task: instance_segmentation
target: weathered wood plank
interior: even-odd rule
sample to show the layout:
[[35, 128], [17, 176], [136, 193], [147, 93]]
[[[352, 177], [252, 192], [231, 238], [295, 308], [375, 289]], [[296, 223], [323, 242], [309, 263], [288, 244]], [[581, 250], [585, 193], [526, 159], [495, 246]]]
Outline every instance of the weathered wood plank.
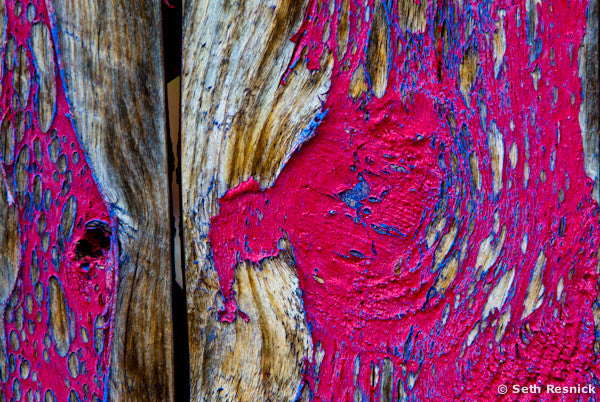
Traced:
[[188, 298], [192, 399], [288, 400], [294, 396], [301, 381], [302, 359], [310, 354], [311, 345], [303, 314], [302, 303], [297, 292], [297, 278], [288, 251], [278, 257], [263, 261], [260, 267], [241, 263], [236, 288], [245, 312], [251, 318], [249, 323], [239, 320], [230, 325], [218, 322], [217, 313], [222, 307], [222, 299], [217, 295], [218, 279], [212, 266], [207, 235], [211, 217], [218, 213], [218, 200], [227, 189], [252, 176], [265, 186], [272, 184], [286, 161], [313, 133], [310, 122], [320, 119], [322, 97], [328, 89], [333, 61], [332, 50], [326, 51], [322, 59], [323, 68], [313, 71], [319, 60], [301, 59], [284, 78], [295, 47], [290, 39], [303, 19], [308, 2], [282, 1], [185, 1], [184, 8], [182, 93], [182, 175], [186, 278]]
[[10, 400], [42, 398], [46, 400], [95, 399], [104, 395], [104, 385], [110, 371], [111, 349], [118, 269], [116, 225], [93, 175], [71, 121], [69, 108], [60, 76], [58, 49], [51, 36], [52, 11], [44, 1], [32, 1], [25, 7], [20, 1], [7, 1], [5, 9], [6, 33], [2, 56], [3, 63], [6, 67], [2, 75], [0, 142], [3, 146], [1, 164], [3, 200], [8, 202], [4, 242], [7, 247], [3, 250], [2, 278], [7, 280], [2, 287], [2, 335], [1, 396]]
[[171, 322], [171, 282], [169, 189], [166, 150], [164, 82], [162, 69], [160, 2], [145, 3], [86, 1], [79, 2], [34, 0], [30, 2], [8, 1], [0, 19], [7, 22], [2, 58], [2, 84], [0, 137], [2, 182], [1, 211], [3, 226], [0, 253], [1, 294], [0, 381], [1, 399], [88, 400], [173, 400], [173, 382]]
[[[265, 105], [286, 101], [300, 108], [279, 78], [286, 73], [271, 74], [271, 84], [260, 79], [263, 64], [274, 60], [275, 44], [258, 46], [253, 34], [258, 19], [289, 5], [278, 2], [272, 12], [244, 15], [246, 2], [185, 4], [183, 100], [183, 172], [186, 267], [189, 294], [192, 391], [194, 398], [244, 400], [293, 398], [284, 376], [305, 382], [303, 391], [320, 400], [494, 399], [503, 385], [549, 384], [584, 385], [597, 381], [599, 307], [597, 300], [599, 231], [597, 194], [597, 108], [592, 110], [596, 85], [597, 2], [548, 3], [531, 0], [458, 3], [366, 0], [358, 2], [310, 0], [301, 27], [287, 34], [297, 43], [288, 65], [304, 60], [317, 73], [329, 73], [329, 49], [337, 49], [322, 110], [328, 111], [309, 142], [290, 156], [290, 146], [275, 145], [275, 160], [263, 149], [282, 134], [257, 122]], [[312, 344], [300, 353], [286, 353], [301, 344], [303, 332], [289, 332], [289, 323], [303, 324], [301, 305], [305, 308]], [[297, 371], [270, 371], [259, 362], [289, 359], [288, 367], [298, 367], [301, 354], [308, 357]], [[270, 291], [252, 285], [258, 264]], [[293, 255], [293, 261], [272, 272], [264, 266]], [[300, 287], [301, 301], [284, 292]], [[262, 40], [273, 39], [270, 29], [262, 29]], [[271, 336], [280, 327], [288, 340]], [[272, 97], [274, 86], [282, 96]]]
[[56, 0], [54, 4], [58, 44], [60, 48], [66, 88], [78, 134], [103, 192], [117, 218], [120, 247], [120, 271], [116, 312], [114, 320], [114, 336], [108, 394], [113, 400], [172, 400], [173, 394], [172, 332], [171, 323], [171, 272], [169, 188], [166, 141], [165, 104], [160, 13], [160, 0], [142, 2], [87, 0], [76, 1]]

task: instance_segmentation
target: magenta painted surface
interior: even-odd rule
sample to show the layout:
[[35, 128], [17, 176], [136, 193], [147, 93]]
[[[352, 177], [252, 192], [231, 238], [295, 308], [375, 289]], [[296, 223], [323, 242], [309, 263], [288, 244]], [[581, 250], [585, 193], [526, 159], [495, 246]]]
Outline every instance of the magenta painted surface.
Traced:
[[[56, 90], [56, 111], [48, 132], [41, 131], [38, 115], [39, 79], [31, 50], [30, 31], [33, 24], [41, 22], [53, 32], [52, 11], [43, 0], [34, 0], [30, 2], [20, 2], [21, 12], [16, 16], [14, 1], [6, 1], [7, 27], [2, 49], [3, 74], [0, 104], [3, 120], [15, 121], [17, 112], [23, 111], [29, 119], [22, 140], [16, 138], [12, 162], [8, 157], [2, 162], [3, 172], [10, 183], [8, 190], [18, 205], [21, 251], [21, 258], [18, 279], [3, 317], [10, 370], [8, 382], [0, 385], [6, 400], [26, 400], [31, 397], [57, 401], [103, 399], [109, 370], [113, 315], [115, 307], [117, 270], [116, 226], [91, 171], [73, 125], [60, 72], [57, 45], [53, 34], [54, 75]], [[17, 49], [23, 45], [28, 60], [30, 76], [30, 89], [26, 102], [20, 104], [13, 87], [13, 72], [7, 66], [7, 40], [14, 37]], [[64, 296], [66, 320], [50, 319], [50, 292], [54, 303]], [[62, 220], [63, 211], [70, 199], [76, 203], [76, 213], [72, 228], [62, 227], [68, 220]], [[26, 168], [28, 187], [19, 193], [17, 176], [19, 168]], [[25, 16], [31, 12], [27, 5], [32, 3], [36, 11], [32, 22]], [[66, 170], [56, 165], [62, 154], [66, 157]], [[67, 324], [67, 328], [52, 328], [62, 322]], [[42, 189], [40, 202], [38, 188], [40, 180]], [[29, 370], [21, 370], [22, 364], [29, 365]], [[40, 220], [44, 214], [46, 223], [44, 227]]]
[[[220, 199], [220, 214], [212, 219], [210, 238], [225, 304], [220, 319], [231, 323], [241, 312], [232, 289], [236, 260], [258, 261], [278, 254], [278, 240], [287, 235], [293, 247], [304, 304], [315, 350], [324, 351], [321, 363], [316, 353], [306, 365], [304, 378], [314, 400], [353, 400], [355, 392], [367, 400], [381, 399], [381, 372], [371, 380], [372, 367], [381, 367], [387, 357], [393, 364], [393, 398], [402, 387], [410, 400], [474, 400], [497, 399], [499, 385], [555, 384], [559, 385], [596, 384], [598, 374], [592, 306], [597, 296], [598, 206], [591, 198], [592, 182], [585, 176], [578, 114], [581, 101], [581, 82], [577, 75], [577, 53], [585, 31], [585, 1], [532, 2], [540, 19], [528, 41], [527, 28], [531, 21], [524, 2], [464, 2], [462, 8], [442, 1], [429, 5], [425, 32], [408, 34], [399, 27], [396, 1], [385, 2], [390, 32], [390, 66], [387, 90], [381, 100], [367, 93], [354, 103], [347, 92], [354, 67], [365, 62], [370, 26], [362, 2], [350, 1], [350, 43], [345, 58], [336, 57], [331, 86], [322, 109], [329, 111], [312, 139], [293, 155], [271, 188], [263, 189], [251, 178]], [[323, 48], [335, 49], [340, 0], [330, 17], [326, 2], [312, 1], [296, 40], [295, 63], [306, 48], [309, 69], [318, 69]], [[498, 258], [488, 271], [477, 275], [476, 265], [479, 246], [490, 234], [495, 245], [501, 235], [493, 230], [495, 212], [507, 235]], [[459, 91], [459, 65], [468, 46], [479, 53], [479, 71], [470, 93], [470, 108]], [[543, 298], [540, 306], [522, 320], [526, 294], [539, 253], [543, 251], [548, 260], [542, 270]], [[488, 135], [494, 124], [502, 134], [504, 147], [501, 190], [494, 195]], [[512, 268], [516, 271], [505, 303], [482, 322], [483, 307], [502, 276]], [[500, 10], [505, 10], [506, 51], [499, 76], [495, 79], [492, 40]], [[443, 295], [433, 287], [445, 265], [467, 245], [455, 279]], [[455, 224], [459, 228], [443, 261], [435, 261], [435, 251], [441, 237]], [[437, 213], [447, 219], [434, 243], [428, 248], [425, 236]], [[510, 308], [511, 317], [501, 342], [495, 342], [496, 319]], [[468, 160], [472, 152], [477, 153], [482, 184], [479, 190]], [[519, 152], [516, 166], [512, 169], [508, 153], [514, 141]], [[542, 73], [537, 91], [534, 87], [532, 73], [538, 67]], [[322, 43], [324, 24], [330, 23], [332, 35]], [[448, 30], [447, 41], [435, 37], [444, 27]], [[562, 297], [557, 302], [557, 284], [563, 279]], [[471, 343], [466, 340], [475, 327], [481, 328]], [[525, 187], [525, 161], [530, 166], [529, 179]], [[528, 236], [526, 253], [521, 250], [524, 234]], [[448, 120], [451, 114], [457, 122], [453, 128]], [[371, 19], [375, 5], [369, 0]], [[485, 103], [486, 117], [479, 112]]]

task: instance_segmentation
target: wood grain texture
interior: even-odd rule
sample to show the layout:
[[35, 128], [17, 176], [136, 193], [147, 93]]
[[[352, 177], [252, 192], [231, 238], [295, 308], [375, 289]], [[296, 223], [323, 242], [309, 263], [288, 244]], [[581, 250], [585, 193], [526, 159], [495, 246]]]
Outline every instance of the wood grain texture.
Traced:
[[428, 4], [430, 2], [423, 0], [418, 3], [411, 0], [399, 0], [398, 3], [399, 24], [401, 28], [413, 32], [421, 32], [425, 29], [426, 21], [426, 15]]
[[76, 1], [56, 0], [54, 4], [56, 29], [53, 33], [61, 51], [63, 75], [76, 129], [104, 195], [117, 217], [120, 247], [120, 272], [108, 395], [111, 400], [173, 400], [172, 332], [171, 325], [171, 278], [168, 175], [166, 145], [165, 108], [160, 12], [160, 1], [144, 1], [140, 2], [87, 0]]
[[[289, 157], [312, 134], [310, 123], [321, 110], [322, 95], [328, 90], [333, 62], [333, 51], [327, 48], [318, 63], [321, 68], [307, 67], [308, 60], [302, 58], [282, 81], [294, 50], [294, 43], [290, 41], [304, 18], [307, 2], [288, 1], [186, 1], [184, 7], [182, 97], [182, 175], [186, 278], [187, 285], [192, 399], [200, 400], [291, 400], [296, 393], [301, 380], [302, 360], [313, 353], [298, 288], [298, 281], [289, 246], [281, 244], [284, 251], [278, 257], [264, 260], [259, 266], [243, 263], [238, 266], [235, 287], [241, 308], [250, 318], [249, 323], [239, 320], [231, 324], [218, 322], [217, 315], [223, 304], [207, 238], [210, 218], [219, 212], [218, 200], [227, 190], [252, 176], [263, 186], [272, 185]], [[323, 27], [324, 37], [333, 28]]]
[[[10, 297], [13, 291], [17, 279], [20, 257], [20, 248], [18, 226], [18, 214], [16, 202], [9, 206], [6, 189], [5, 179], [0, 174], [0, 222], [3, 222], [0, 226], [0, 317], [3, 317]], [[0, 381], [6, 382], [9, 372], [6, 345], [7, 345], [4, 327], [4, 320], [0, 319]]]
[[[15, 202], [10, 205], [9, 194], [12, 193], [4, 176], [0, 173], [0, 299], [0, 317], [4, 317], [5, 309], [16, 282], [19, 266], [20, 248], [18, 230], [18, 211]], [[14, 126], [3, 123], [0, 132], [0, 159], [5, 160], [11, 160], [14, 152]], [[7, 343], [4, 326], [4, 320], [0, 319], [0, 382], [7, 380], [9, 371], [6, 347]], [[5, 37], [5, 0], [0, 0], [0, 39]], [[4, 72], [4, 63], [0, 63], [0, 73]]]
[[390, 44], [389, 31], [384, 3], [382, 2], [376, 2], [376, 6], [373, 19], [374, 18], [370, 32], [366, 55], [366, 68], [369, 74], [370, 80], [373, 90], [375, 96], [379, 98], [383, 97], [387, 88], [388, 75], [389, 69], [388, 56]]

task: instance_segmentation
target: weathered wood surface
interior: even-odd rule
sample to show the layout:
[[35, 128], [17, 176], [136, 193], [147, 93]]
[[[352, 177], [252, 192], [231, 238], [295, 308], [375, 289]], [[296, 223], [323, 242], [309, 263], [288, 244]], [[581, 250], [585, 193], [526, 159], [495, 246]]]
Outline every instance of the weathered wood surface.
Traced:
[[[185, 3], [182, 93], [182, 176], [186, 279], [188, 292], [191, 393], [193, 400], [292, 400], [297, 397], [330, 400], [404, 400], [410, 397], [494, 398], [497, 384], [520, 380], [568, 384], [593, 381], [600, 374], [592, 362], [600, 353], [600, 299], [598, 295], [598, 1], [551, 4], [528, 0], [515, 4], [499, 1], [477, 9], [476, 2], [446, 5], [410, 1], [203, 1]], [[173, 400], [170, 218], [159, 4], [56, 0], [45, 18], [43, 3], [0, 2], [0, 11], [12, 13], [0, 22], [31, 28], [28, 32], [9, 27], [17, 39], [3, 37], [0, 205], [0, 384], [3, 395], [21, 396], [66, 369], [73, 380], [54, 383], [67, 393], [82, 385], [83, 376], [110, 367], [106, 393], [111, 400]], [[70, 330], [81, 311], [71, 266], [82, 259], [77, 244], [90, 233], [80, 217], [102, 219], [106, 255], [88, 257], [118, 272], [118, 286], [100, 272], [101, 296], [119, 291], [99, 316], [109, 325], [83, 323], [77, 335]], [[44, 373], [33, 358], [43, 339], [33, 323], [36, 312], [40, 328], [46, 326], [45, 351], [52, 350], [57, 373]], [[82, 373], [74, 345], [84, 354], [96, 349], [98, 365]], [[73, 177], [69, 166], [83, 166], [81, 176]], [[43, 388], [39, 396], [52, 399], [53, 393]], [[55, 266], [39, 271], [38, 262]]]
[[[6, 178], [2, 175], [0, 179], [0, 220], [1, 224], [0, 229], [0, 380], [4, 382], [6, 380], [9, 369], [8, 364], [8, 355], [7, 342], [3, 317], [6, 302], [10, 297], [16, 282], [18, 273], [20, 257], [20, 243], [18, 233], [18, 213], [16, 204], [10, 205], [9, 194], [5, 189], [7, 188]], [[9, 139], [2, 135], [2, 140], [0, 143], [0, 151], [3, 161], [13, 145]], [[5, 33], [5, 18], [0, 18], [0, 37], [4, 39]], [[5, 4], [4, 0], [0, 0], [0, 15], [5, 16]], [[4, 63], [0, 63], [0, 73], [4, 72]]]
[[304, 17], [308, 1], [245, 1], [233, 3], [225, 1], [186, 1], [184, 5], [182, 93], [182, 187], [189, 338], [191, 370], [191, 393], [193, 399], [286, 400], [295, 395], [301, 380], [302, 359], [311, 354], [311, 345], [304, 318], [293, 261], [287, 245], [279, 257], [262, 261], [260, 265], [240, 264], [236, 288], [250, 323], [239, 320], [230, 325], [217, 321], [217, 313], [223, 306], [218, 293], [218, 278], [212, 266], [208, 238], [210, 218], [218, 213], [218, 200], [226, 190], [253, 176], [264, 186], [272, 184], [289, 156], [312, 134], [310, 123], [321, 111], [322, 97], [328, 89], [333, 61], [331, 51], [320, 60], [324, 67], [312, 74], [308, 69], [304, 60], [299, 61], [281, 85], [295, 46], [290, 40]]
[[[50, 34], [52, 26], [51, 11], [44, 2], [34, 0], [25, 6], [19, 1], [8, 1], [5, 8], [6, 34], [1, 58], [6, 68], [2, 74], [0, 142], [2, 147], [0, 170], [3, 178], [3, 198], [9, 203], [6, 212], [17, 216], [8, 216], [6, 229], [11, 231], [5, 255], [3, 293], [1, 303], [2, 336], [1, 395], [8, 400], [33, 399], [95, 399], [104, 394], [104, 383], [108, 378], [110, 364], [118, 269], [116, 224], [92, 174], [71, 121], [69, 109], [59, 72], [58, 52]], [[14, 235], [18, 238], [15, 251]], [[18, 265], [14, 266], [16, 254]]]
[[[4, 316], [5, 303], [10, 297], [17, 280], [20, 257], [20, 245], [18, 233], [19, 229], [18, 224], [18, 215], [16, 204], [10, 205], [5, 191], [0, 191], [0, 220], [2, 224], [0, 227], [0, 248], [1, 252], [0, 259], [0, 313]], [[9, 370], [7, 343], [7, 338], [5, 334], [4, 320], [0, 318], [0, 381], [6, 381]], [[5, 187], [5, 178], [0, 178], [3, 190]]]
[[[10, 23], [11, 37], [3, 37], [3, 98], [1, 142], [2, 152], [3, 193], [0, 203], [3, 224], [0, 265], [2, 322], [0, 365], [2, 395], [26, 398], [107, 398], [111, 400], [174, 400], [171, 322], [171, 272], [169, 184], [166, 150], [165, 105], [159, 1], [146, 2], [56, 1], [10, 2], [0, 21]], [[19, 364], [17, 372], [9, 366]]]
[[53, 2], [56, 14], [57, 38], [61, 53], [66, 88], [78, 134], [103, 192], [117, 217], [120, 246], [119, 284], [108, 395], [114, 400], [170, 400], [174, 397], [173, 382], [171, 303], [171, 273], [169, 182], [167, 158], [165, 104], [160, 13], [160, 1], [114, 1], [90, 0], [74, 1], [58, 0]]
[[[597, 1], [562, 4], [532, 1], [446, 4], [421, 1], [313, 1], [303, 4], [304, 16], [287, 2], [186, 2], [184, 9], [184, 58], [182, 82], [182, 156], [184, 232], [188, 294], [192, 397], [198, 400], [288, 400], [311, 393], [317, 400], [405, 400], [412, 397], [472, 399], [497, 397], [498, 385], [557, 382], [561, 385], [592, 382], [599, 375], [593, 363], [599, 351], [600, 302], [593, 302], [597, 294], [598, 214]], [[286, 75], [286, 66], [301, 70], [307, 60], [313, 82], [327, 76], [326, 85], [310, 86], [325, 104], [310, 108], [288, 81], [303, 76], [299, 70]], [[314, 138], [293, 154], [299, 131], [312, 120]], [[300, 115], [297, 126], [281, 123]], [[550, 367], [561, 367], [558, 377], [548, 371]], [[281, 31], [282, 15], [290, 19]], [[561, 349], [570, 357], [556, 357]]]

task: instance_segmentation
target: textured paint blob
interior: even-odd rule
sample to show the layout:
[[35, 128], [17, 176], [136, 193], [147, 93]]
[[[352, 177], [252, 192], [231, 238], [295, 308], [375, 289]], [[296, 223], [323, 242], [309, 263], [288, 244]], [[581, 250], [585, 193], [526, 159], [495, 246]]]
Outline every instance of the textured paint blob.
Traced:
[[[1, 169], [6, 187], [2, 189], [18, 217], [20, 260], [17, 273], [12, 282], [2, 285], [9, 290], [0, 303], [4, 345], [0, 345], [0, 391], [6, 401], [26, 398], [63, 401], [104, 399], [109, 370], [113, 316], [115, 308], [117, 261], [116, 222], [102, 196], [88, 164], [74, 129], [59, 68], [58, 50], [53, 40], [52, 11], [44, 1], [36, 0], [28, 3], [10, 1], [6, 3], [6, 31], [2, 53], [3, 71], [0, 103], [2, 123], [0, 135], [2, 154]], [[26, 12], [18, 11], [26, 5]], [[87, 335], [94, 334], [94, 342]]]
[[[314, 351], [304, 370], [305, 387], [315, 400], [495, 400], [500, 384], [532, 384], [581, 385], [597, 383], [598, 328], [593, 321], [597, 305], [598, 204], [591, 199], [592, 181], [586, 177], [578, 116], [581, 90], [576, 55], [585, 31], [586, 2], [482, 1], [369, 1], [337, 1], [332, 16], [313, 0], [295, 40], [297, 47], [291, 65], [304, 56], [308, 69], [317, 70], [322, 52], [338, 49], [331, 84], [323, 109], [328, 111], [311, 139], [291, 157], [272, 187], [263, 190], [252, 177], [220, 198], [220, 214], [211, 220], [210, 242], [225, 304], [219, 319], [231, 323], [238, 314], [248, 319], [236, 302], [233, 288], [236, 264], [243, 260], [256, 263], [278, 254], [278, 239], [288, 238], [293, 248]], [[327, 23], [332, 34], [323, 42], [322, 30]]]

